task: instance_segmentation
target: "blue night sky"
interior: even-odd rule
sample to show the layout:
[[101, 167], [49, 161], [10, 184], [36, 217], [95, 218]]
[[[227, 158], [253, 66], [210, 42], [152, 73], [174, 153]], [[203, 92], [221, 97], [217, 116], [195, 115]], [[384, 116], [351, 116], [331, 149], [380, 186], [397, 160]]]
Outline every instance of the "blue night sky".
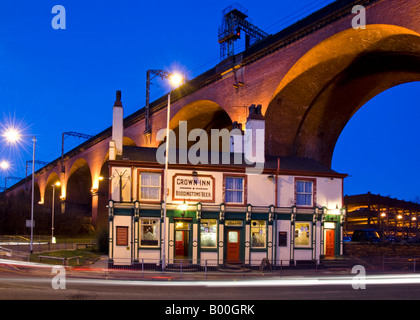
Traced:
[[[57, 1], [3, 0], [0, 5], [0, 121], [3, 127], [12, 124], [24, 127], [24, 134], [37, 136], [36, 160], [51, 161], [61, 156], [61, 133], [72, 131], [93, 135], [111, 126], [112, 110], [116, 90], [121, 90], [125, 116], [145, 106], [145, 78], [147, 69], [182, 70], [191, 79], [211, 68], [219, 62], [218, 28], [221, 22], [221, 11], [234, 1], [128, 1]], [[345, 194], [372, 192], [412, 201], [420, 201], [419, 174], [420, 145], [418, 131], [420, 82], [395, 87], [377, 96], [360, 109], [347, 125], [337, 144], [332, 169], [352, 175], [345, 181]], [[248, 0], [238, 2], [247, 9], [252, 22], [266, 32], [273, 34], [333, 1], [313, 0], [290, 1]], [[32, 143], [29, 137], [23, 145], [15, 147], [0, 144], [0, 160], [7, 159], [13, 166], [6, 172], [0, 172], [0, 186], [4, 187], [5, 176], [25, 177], [25, 162], [32, 159]], [[63, 5], [66, 10], [66, 30], [54, 30], [50, 24], [54, 16], [50, 11], [54, 5]], [[168, 92], [163, 82], [156, 81], [151, 91], [151, 102]], [[67, 137], [65, 152], [84, 141], [73, 137]], [[8, 181], [8, 186], [15, 182]]]

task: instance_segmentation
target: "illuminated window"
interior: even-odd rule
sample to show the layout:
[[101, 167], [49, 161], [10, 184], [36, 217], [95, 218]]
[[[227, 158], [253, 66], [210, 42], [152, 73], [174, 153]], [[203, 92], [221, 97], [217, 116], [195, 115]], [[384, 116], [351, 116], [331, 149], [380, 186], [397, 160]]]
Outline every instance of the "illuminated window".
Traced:
[[313, 181], [297, 180], [296, 183], [296, 205], [299, 206], [313, 206]]
[[226, 203], [230, 203], [243, 204], [244, 202], [244, 178], [242, 177], [226, 177], [225, 180], [225, 201]]
[[295, 247], [311, 247], [311, 223], [309, 222], [296, 222], [295, 225], [295, 239], [294, 244], [295, 242]]
[[160, 226], [160, 219], [141, 218], [140, 221], [140, 246], [143, 247], [159, 247], [160, 234], [159, 230]]
[[200, 234], [201, 248], [216, 248], [217, 246], [217, 220], [215, 219], [202, 219], [201, 221], [200, 230]]
[[161, 197], [161, 173], [144, 172], [140, 172], [140, 183], [139, 187], [140, 191], [140, 200], [156, 201], [160, 201]]
[[251, 220], [251, 247], [254, 248], [265, 248], [266, 246], [266, 221], [264, 220]]

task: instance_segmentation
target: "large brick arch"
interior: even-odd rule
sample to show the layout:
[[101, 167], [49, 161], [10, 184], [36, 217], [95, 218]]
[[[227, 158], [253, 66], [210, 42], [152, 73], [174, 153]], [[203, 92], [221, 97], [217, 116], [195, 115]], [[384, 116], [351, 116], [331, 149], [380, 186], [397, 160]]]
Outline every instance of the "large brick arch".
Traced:
[[131, 138], [127, 136], [124, 136], [123, 139], [123, 145], [126, 146], [136, 146], [136, 144], [134, 140], [134, 139]]
[[[197, 100], [184, 106], [171, 118], [169, 126], [175, 133], [177, 140], [182, 139], [179, 128], [181, 121], [185, 121], [187, 125], [187, 135], [194, 129], [201, 129], [207, 133], [210, 149], [210, 135], [212, 129], [227, 129], [230, 131], [232, 128], [232, 120], [226, 111], [218, 104], [210, 100]], [[187, 146], [189, 148], [196, 142], [194, 141], [188, 141]]]
[[336, 34], [320, 43], [302, 56], [281, 81], [266, 111], [267, 130], [266, 137], [268, 150], [271, 154], [310, 157], [330, 167], [336, 141], [347, 123], [357, 110], [376, 95], [398, 84], [420, 80], [420, 35], [414, 31], [396, 26], [380, 24], [368, 25], [366, 29], [349, 29]]

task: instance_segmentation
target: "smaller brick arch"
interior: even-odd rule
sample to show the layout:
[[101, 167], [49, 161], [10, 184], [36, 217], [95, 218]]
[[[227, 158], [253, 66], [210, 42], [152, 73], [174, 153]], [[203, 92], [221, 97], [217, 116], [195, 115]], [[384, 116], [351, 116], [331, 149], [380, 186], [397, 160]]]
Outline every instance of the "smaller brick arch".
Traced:
[[[51, 172], [47, 179], [47, 182], [43, 193], [44, 195], [43, 200], [43, 204], [47, 206], [51, 205], [52, 203], [52, 199], [54, 193], [54, 200], [54, 201], [56, 209], [58, 208], [60, 202], [59, 202], [61, 194], [61, 185], [57, 186], [55, 183], [60, 182], [59, 175], [54, 171], [52, 172]], [[54, 192], [53, 191], [54, 188]]]
[[83, 158], [78, 158], [73, 164], [70, 171], [69, 176], [66, 183], [66, 213], [82, 215], [90, 215], [92, 208], [92, 196], [91, 192], [92, 186], [92, 176], [90, 168], [87, 161]]

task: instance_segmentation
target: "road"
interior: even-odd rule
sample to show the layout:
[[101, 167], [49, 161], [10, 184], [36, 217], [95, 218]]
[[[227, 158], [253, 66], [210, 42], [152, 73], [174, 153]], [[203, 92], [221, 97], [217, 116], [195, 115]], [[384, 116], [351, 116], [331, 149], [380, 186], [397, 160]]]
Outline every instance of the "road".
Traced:
[[420, 299], [420, 275], [414, 274], [400, 275], [384, 275], [367, 277], [363, 281], [347, 276], [327, 276], [317, 277], [313, 276], [301, 277], [249, 278], [230, 281], [226, 280], [218, 281], [174, 281], [169, 278], [137, 279], [133, 280], [125, 279], [117, 279], [95, 278], [95, 275], [73, 274], [56, 272], [52, 273], [51, 268], [34, 271], [15, 267], [4, 267], [0, 268], [0, 300], [148, 300], [165, 301], [169, 303], [174, 300], [197, 301], [237, 301], [299, 300], [416, 300]]

